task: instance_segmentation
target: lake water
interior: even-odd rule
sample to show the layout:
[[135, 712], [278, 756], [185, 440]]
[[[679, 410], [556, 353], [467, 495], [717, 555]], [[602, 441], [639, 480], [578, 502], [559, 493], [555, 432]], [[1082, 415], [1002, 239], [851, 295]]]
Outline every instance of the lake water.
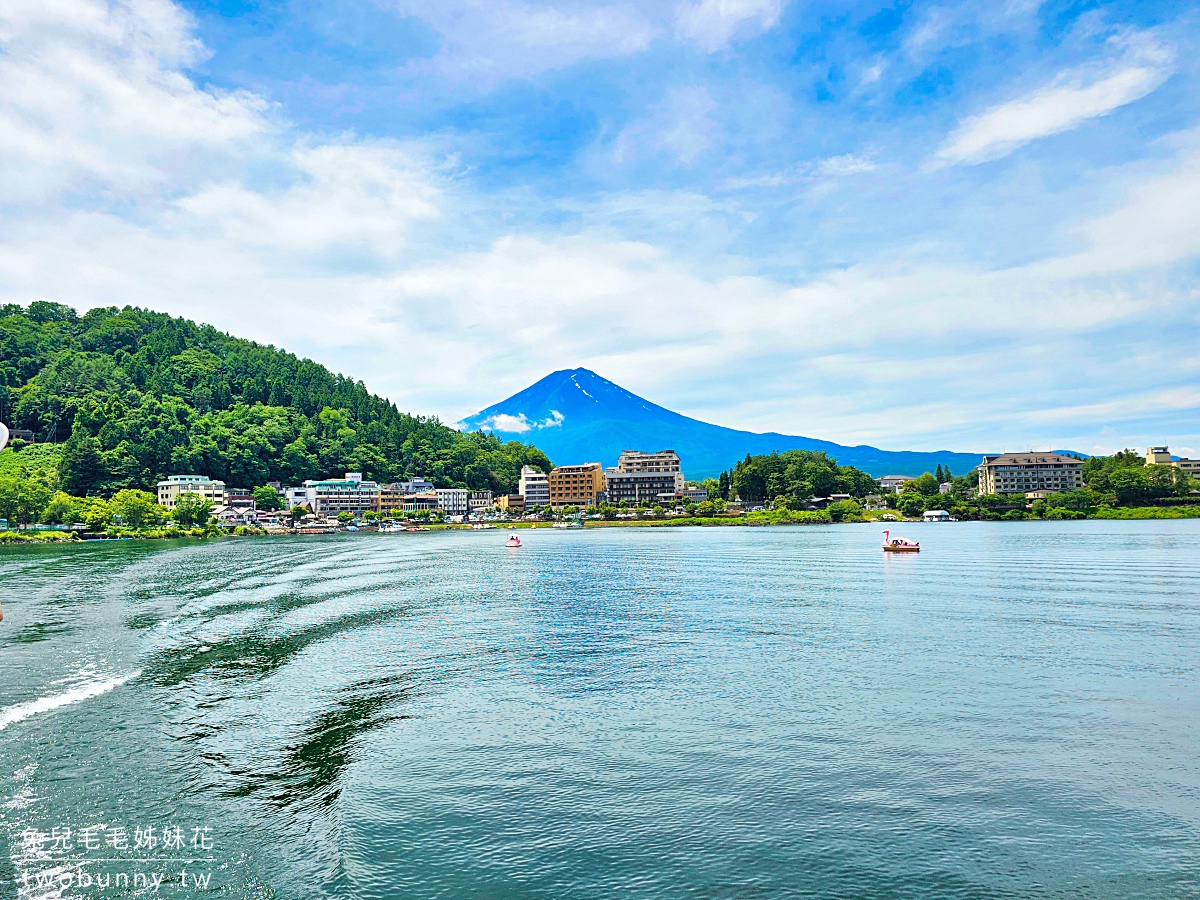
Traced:
[[537, 898], [987, 897], [1171, 898], [1200, 896], [1200, 521], [907, 524], [900, 531], [923, 542], [920, 556], [885, 557], [873, 526], [526, 531], [522, 550], [505, 550], [504, 531], [235, 540], [203, 544], [122, 543], [0, 549], [0, 897], [161, 895], [174, 897]]

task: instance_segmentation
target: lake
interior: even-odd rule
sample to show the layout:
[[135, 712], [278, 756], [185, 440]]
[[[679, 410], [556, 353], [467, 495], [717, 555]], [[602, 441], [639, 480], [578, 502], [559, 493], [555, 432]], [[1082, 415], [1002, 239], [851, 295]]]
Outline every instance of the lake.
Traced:
[[885, 557], [875, 527], [642, 528], [523, 531], [524, 548], [506, 551], [503, 531], [228, 540], [209, 543], [128, 542], [0, 549], [0, 897], [215, 896], [242, 898], [549, 898], [976, 897], [1169, 898], [1200, 896], [1200, 521], [906, 524], [899, 531], [922, 542], [920, 555]]

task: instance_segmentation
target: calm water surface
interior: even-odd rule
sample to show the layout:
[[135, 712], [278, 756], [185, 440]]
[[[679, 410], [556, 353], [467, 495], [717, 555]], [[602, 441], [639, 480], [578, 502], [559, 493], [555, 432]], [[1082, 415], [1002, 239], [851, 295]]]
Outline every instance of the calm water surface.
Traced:
[[[205, 544], [116, 544], [0, 550], [0, 897], [155, 895], [151, 886], [81, 884], [83, 877], [159, 874], [158, 896], [419, 898], [776, 897], [1200, 897], [1200, 522], [904, 525], [925, 547], [918, 557], [885, 558], [876, 528], [533, 530], [520, 551], [505, 551], [502, 531], [242, 540]], [[180, 847], [161, 843], [178, 826]]]

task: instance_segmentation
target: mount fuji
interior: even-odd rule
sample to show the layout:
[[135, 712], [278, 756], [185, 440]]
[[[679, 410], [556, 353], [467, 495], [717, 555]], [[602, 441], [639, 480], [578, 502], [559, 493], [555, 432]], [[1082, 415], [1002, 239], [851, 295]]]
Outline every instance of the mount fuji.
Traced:
[[917, 476], [940, 465], [961, 476], [980, 463], [981, 453], [887, 451], [864, 445], [850, 447], [807, 437], [742, 431], [706, 423], [674, 412], [642, 398], [587, 369], [579, 368], [554, 372], [529, 387], [461, 422], [461, 428], [493, 432], [503, 439], [535, 444], [558, 465], [599, 461], [612, 467], [624, 449], [651, 451], [671, 448], [680, 455], [685, 475], [693, 480], [714, 477], [749, 454], [762, 454], [793, 449], [824, 451], [843, 465], [852, 465], [876, 477], [888, 474]]

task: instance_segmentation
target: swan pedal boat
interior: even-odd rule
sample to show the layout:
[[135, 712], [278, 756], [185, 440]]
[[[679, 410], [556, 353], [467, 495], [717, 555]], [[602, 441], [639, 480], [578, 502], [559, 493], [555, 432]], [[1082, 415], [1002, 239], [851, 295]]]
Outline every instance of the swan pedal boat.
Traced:
[[885, 552], [919, 552], [920, 548], [919, 543], [902, 537], [890, 537], [890, 530], [885, 530], [882, 548]]
[[506, 542], [506, 548], [518, 548], [522, 546], [520, 539], [515, 532], [510, 534], [510, 535]]

